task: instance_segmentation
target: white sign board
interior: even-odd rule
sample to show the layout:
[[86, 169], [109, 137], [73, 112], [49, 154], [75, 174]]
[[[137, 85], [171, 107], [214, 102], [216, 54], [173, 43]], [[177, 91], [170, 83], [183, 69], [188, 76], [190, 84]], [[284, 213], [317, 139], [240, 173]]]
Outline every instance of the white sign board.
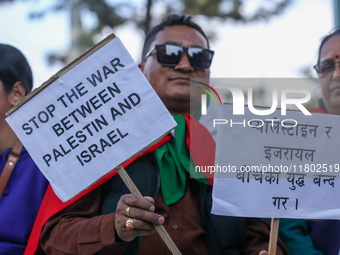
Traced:
[[250, 113], [248, 108], [245, 108], [245, 115], [232, 115], [232, 106], [224, 104], [219, 113], [219, 120], [215, 120], [217, 131], [216, 160], [214, 170], [213, 202], [212, 214], [251, 217], [285, 218], [324, 219], [339, 219], [340, 211], [340, 201], [337, 196], [340, 192], [339, 171], [340, 159], [339, 161], [340, 147], [338, 143], [340, 139], [340, 116], [313, 113], [310, 117], [296, 111], [288, 111], [286, 116], [282, 116], [280, 110], [266, 116], [258, 116]]
[[57, 196], [63, 201], [67, 201], [76, 195], [135, 154], [175, 127], [176, 123], [132, 58], [119, 39], [115, 38], [78, 64], [36, 95], [22, 106], [11, 114], [6, 120], [22, 142], [39, 168], [49, 181]]

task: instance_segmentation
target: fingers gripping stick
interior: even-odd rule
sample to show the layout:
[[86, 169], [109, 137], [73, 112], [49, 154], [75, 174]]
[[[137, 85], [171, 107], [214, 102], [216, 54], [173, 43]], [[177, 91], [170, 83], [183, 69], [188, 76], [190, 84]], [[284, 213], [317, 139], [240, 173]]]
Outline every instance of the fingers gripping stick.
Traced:
[[[162, 225], [154, 224], [153, 225], [154, 227], [173, 255], [180, 255], [181, 253], [176, 246], [169, 235], [166, 231]], [[132, 194], [137, 195], [142, 197], [142, 195], [133, 182], [125, 170], [120, 164], [116, 169], [118, 173]]]

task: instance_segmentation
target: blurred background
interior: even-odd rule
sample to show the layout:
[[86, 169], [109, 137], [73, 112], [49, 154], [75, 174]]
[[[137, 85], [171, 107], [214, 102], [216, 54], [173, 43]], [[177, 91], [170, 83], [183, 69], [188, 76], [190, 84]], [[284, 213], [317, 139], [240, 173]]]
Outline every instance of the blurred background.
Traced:
[[191, 14], [207, 33], [211, 41], [211, 49], [216, 51], [211, 69], [211, 78], [306, 78], [317, 77], [312, 67], [316, 64], [318, 47], [322, 37], [330, 33], [338, 24], [339, 0], [3, 0], [0, 0], [0, 42], [12, 45], [18, 48], [24, 53], [33, 69], [35, 88], [39, 86], [62, 67], [109, 34], [113, 33], [121, 39], [135, 61], [139, 63], [145, 33], [152, 26], [160, 22], [166, 14], [173, 12]]

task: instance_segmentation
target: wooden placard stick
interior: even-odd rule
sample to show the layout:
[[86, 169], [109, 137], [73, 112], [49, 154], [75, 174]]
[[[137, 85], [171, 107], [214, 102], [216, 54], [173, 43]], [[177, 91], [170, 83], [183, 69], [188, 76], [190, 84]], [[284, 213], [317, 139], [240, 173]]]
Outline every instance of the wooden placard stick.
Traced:
[[270, 231], [269, 246], [268, 251], [269, 255], [276, 255], [276, 251], [278, 235], [279, 223], [279, 218], [272, 218], [271, 221], [271, 227]]
[[[153, 224], [154, 227], [173, 255], [180, 255], [181, 253], [174, 243], [169, 235], [164, 228], [163, 225]], [[118, 173], [132, 194], [143, 197], [142, 196], [142, 195], [138, 189], [125, 170], [120, 164], [116, 169]]]

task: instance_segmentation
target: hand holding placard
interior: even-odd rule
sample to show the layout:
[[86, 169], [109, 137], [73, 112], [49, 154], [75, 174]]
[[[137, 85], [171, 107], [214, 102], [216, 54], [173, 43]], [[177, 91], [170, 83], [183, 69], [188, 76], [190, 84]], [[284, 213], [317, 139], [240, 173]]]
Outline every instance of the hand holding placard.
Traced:
[[[153, 224], [154, 227], [161, 237], [169, 249], [174, 255], [178, 254], [182, 254], [181, 253], [176, 246], [164, 228], [163, 225]], [[132, 194], [137, 195], [142, 197], [142, 195], [126, 172], [124, 168], [120, 165], [116, 169], [118, 173], [122, 179], [129, 189]]]
[[[120, 164], [140, 153], [166, 134], [175, 127], [176, 123], [149, 83], [118, 38], [112, 34], [56, 74], [40, 87], [27, 96], [14, 108], [10, 112], [7, 121], [24, 145], [39, 168], [48, 180], [57, 196], [64, 202], [69, 200], [90, 186], [98, 180], [117, 167], [121, 169]], [[174, 254], [180, 254], [178, 250], [162, 227], [158, 225], [156, 229]], [[125, 181], [129, 179], [124, 170], [119, 170], [124, 177]], [[135, 185], [128, 181], [129, 189]], [[133, 188], [135, 194], [140, 194], [137, 189]]]

